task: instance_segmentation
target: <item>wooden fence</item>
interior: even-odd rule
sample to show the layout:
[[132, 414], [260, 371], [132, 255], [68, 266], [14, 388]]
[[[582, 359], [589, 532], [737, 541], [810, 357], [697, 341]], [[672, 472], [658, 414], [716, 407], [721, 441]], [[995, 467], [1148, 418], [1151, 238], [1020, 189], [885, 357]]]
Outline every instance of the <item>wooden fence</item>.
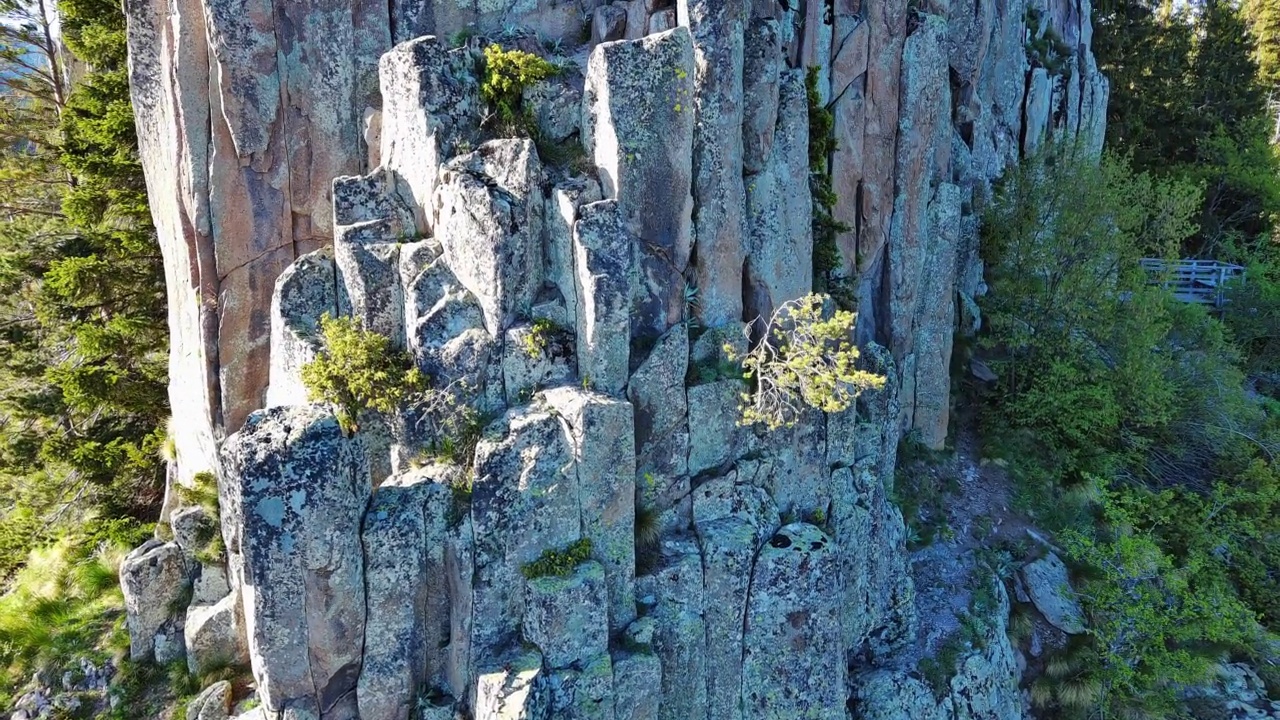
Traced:
[[1140, 261], [1143, 268], [1151, 274], [1153, 282], [1159, 282], [1173, 291], [1176, 298], [1185, 302], [1191, 302], [1221, 308], [1225, 300], [1224, 294], [1226, 286], [1230, 281], [1238, 279], [1243, 283], [1244, 267], [1211, 260], [1182, 260], [1170, 262], [1161, 259], [1145, 258]]

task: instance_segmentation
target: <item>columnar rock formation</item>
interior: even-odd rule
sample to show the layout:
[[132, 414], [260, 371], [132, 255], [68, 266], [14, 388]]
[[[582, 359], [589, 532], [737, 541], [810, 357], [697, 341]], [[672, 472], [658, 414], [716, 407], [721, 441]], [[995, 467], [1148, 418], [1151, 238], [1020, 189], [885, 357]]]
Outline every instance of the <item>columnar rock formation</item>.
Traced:
[[[805, 3], [629, 0], [611, 5], [287, 4], [129, 0], [132, 79], [145, 164], [169, 274], [180, 479], [207, 468], [218, 473], [227, 564], [202, 567], [179, 541], [141, 549], [129, 596], [144, 599], [148, 571], [206, 585], [188, 620], [218, 613], [226, 652], [249, 654], [265, 717], [372, 720], [441, 717], [692, 719], [912, 717], [933, 694], [893, 664], [916, 631], [902, 517], [889, 499], [899, 438], [913, 429], [931, 446], [945, 440], [950, 348], [957, 314], [973, 323], [973, 297], [982, 291], [975, 212], [1001, 170], [1051, 137], [1100, 147], [1106, 85], [1091, 57], [1088, 0], [978, 0], [977, 4]], [[725, 372], [725, 344], [745, 349], [744, 324], [811, 290], [813, 254], [806, 66], [819, 67], [816, 95], [835, 115], [835, 216], [852, 228], [839, 239], [842, 281], [856, 296], [864, 364], [890, 380], [843, 413], [811, 412], [776, 432], [738, 425], [742, 379]], [[448, 402], [367, 420], [348, 438], [326, 408], [307, 404], [298, 372], [318, 349], [317, 324], [323, 313], [352, 315], [408, 352]], [[523, 92], [538, 140], [496, 137], [478, 88], [483, 36], [446, 39], [470, 21], [497, 37], [499, 21], [527, 25], [561, 41], [551, 54], [527, 32], [507, 31], [501, 42], [556, 56], [564, 72]], [[966, 666], [954, 697], [928, 706], [938, 717], [1017, 718], [1016, 682], [1002, 629]], [[136, 655], [182, 652], [176, 619], [133, 611]], [[537, 576], [535, 562], [589, 541], [589, 557], [559, 575]], [[487, 421], [472, 450], [455, 410], [461, 406]], [[590, 16], [592, 43], [575, 48], [580, 8]], [[896, 688], [916, 694], [895, 704], [871, 700]], [[1047, 34], [1060, 59], [1037, 56]]]
[[[956, 313], [969, 317], [981, 288], [973, 207], [1004, 167], [1048, 138], [1077, 138], [1096, 151], [1101, 145], [1107, 87], [1092, 56], [1089, 0], [984, 0], [971, 4], [840, 1], [832, 5], [756, 1], [751, 7], [690, 2], [664, 8], [664, 0], [486, 5], [413, 2], [235, 3], [226, 0], [128, 1], [132, 93], [151, 202], [166, 261], [171, 327], [171, 384], [181, 479], [216, 465], [216, 445], [263, 402], [268, 379], [270, 293], [275, 279], [293, 260], [332, 241], [331, 179], [366, 172], [382, 158], [425, 207], [429, 191], [414, 158], [435, 166], [454, 152], [451, 143], [472, 141], [480, 108], [448, 105], [452, 91], [426, 83], [404, 106], [378, 92], [377, 62], [392, 44], [429, 32], [443, 38], [463, 29], [527, 26], [569, 47], [587, 21], [594, 39], [634, 39], [681, 24], [691, 29], [695, 73], [668, 79], [641, 56], [674, 68], [672, 59], [609, 44], [596, 55], [586, 73], [589, 97], [605, 79], [617, 92], [610, 103], [589, 103], [581, 132], [591, 145], [599, 117], [622, 130], [651, 120], [627, 114], [627, 98], [675, 82], [668, 152], [691, 161], [667, 163], [642, 152], [625, 168], [612, 167], [605, 151], [594, 156], [607, 197], [615, 198], [642, 240], [640, 281], [647, 287], [642, 329], [657, 335], [680, 317], [680, 273], [699, 286], [698, 317], [712, 326], [753, 317], [805, 288], [803, 274], [783, 288], [781, 268], [809, 264], [811, 247], [795, 241], [808, 221], [802, 153], [799, 67], [820, 67], [820, 95], [835, 115], [837, 147], [831, 166], [836, 196], [835, 219], [852, 228], [839, 239], [842, 272], [857, 289], [863, 339], [879, 339], [902, 367], [904, 425], [935, 446], [945, 437], [950, 326]], [[540, 92], [551, 137], [562, 140], [577, 129], [571, 81]], [[384, 125], [392, 135], [422, 119], [423, 102], [446, 128], [429, 148], [378, 139]], [[632, 135], [636, 151], [653, 138]]]

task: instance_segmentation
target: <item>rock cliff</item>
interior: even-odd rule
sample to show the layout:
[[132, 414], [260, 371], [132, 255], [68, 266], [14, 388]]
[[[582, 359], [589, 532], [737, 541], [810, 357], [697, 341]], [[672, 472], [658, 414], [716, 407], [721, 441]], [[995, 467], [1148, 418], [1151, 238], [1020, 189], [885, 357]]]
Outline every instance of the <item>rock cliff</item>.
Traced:
[[[416, 717], [658, 719], [1022, 717], [1000, 595], [986, 652], [967, 657], [941, 701], [900, 663], [916, 634], [916, 604], [901, 515], [890, 500], [898, 440], [909, 431], [935, 447], [946, 439], [952, 333], [978, 322], [973, 297], [982, 292], [976, 214], [1002, 170], [1051, 137], [1101, 147], [1107, 87], [1091, 55], [1088, 0], [808, 2], [698, 0], [507, 4], [128, 0], [131, 78], [143, 158], [168, 272], [179, 483], [206, 469], [217, 474], [225, 562], [201, 561], [178, 541], [145, 545], [125, 575], [135, 656], [236, 655], [251, 662], [264, 717], [377, 720]], [[738, 424], [742, 380], [722, 372], [725, 344], [745, 346], [744, 324], [812, 290], [814, 249], [809, 135], [816, 111], [831, 112], [837, 144], [829, 162], [840, 234], [835, 281], [856, 304], [863, 365], [889, 378], [843, 413], [811, 412], [776, 432]], [[298, 372], [315, 353], [320, 316], [349, 314], [408, 352], [433, 385], [486, 420], [473, 450], [433, 455], [458, 427], [440, 406], [370, 420], [351, 438], [325, 407], [308, 405]], [[523, 91], [537, 140], [498, 137], [480, 92], [482, 49], [495, 40], [553, 57], [563, 72]], [[186, 582], [203, 591], [181, 618], [156, 605]], [[531, 567], [573, 555], [570, 572], [543, 576]]]

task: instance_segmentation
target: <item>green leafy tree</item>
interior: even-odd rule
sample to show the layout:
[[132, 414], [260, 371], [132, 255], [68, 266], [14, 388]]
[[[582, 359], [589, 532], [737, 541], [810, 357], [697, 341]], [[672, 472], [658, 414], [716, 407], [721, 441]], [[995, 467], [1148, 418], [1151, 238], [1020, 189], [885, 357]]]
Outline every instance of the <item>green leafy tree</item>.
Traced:
[[1150, 286], [1138, 260], [1145, 256], [1167, 257], [1182, 239], [1196, 230], [1193, 218], [1199, 200], [1197, 187], [1186, 182], [1159, 180], [1146, 173], [1134, 173], [1125, 161], [1108, 155], [1095, 165], [1069, 147], [1050, 147], [1008, 173], [984, 219], [983, 252], [992, 291], [982, 306], [990, 331], [983, 341], [1003, 354], [996, 362], [1008, 413], [1014, 424], [1051, 429], [1047, 437], [1070, 467], [1101, 473], [1108, 464], [1094, 462], [1168, 420], [1173, 392], [1166, 375], [1166, 359], [1149, 352], [1170, 330], [1164, 295]]
[[1185, 256], [1208, 257], [1240, 262], [1259, 251], [1270, 237], [1272, 217], [1280, 208], [1280, 162], [1269, 142], [1273, 120], [1266, 116], [1266, 102], [1270, 82], [1258, 64], [1258, 47], [1238, 6], [1224, 0], [1207, 0], [1176, 6], [1163, 0], [1108, 0], [1098, 5], [1093, 46], [1101, 67], [1111, 80], [1107, 142], [1114, 151], [1128, 154], [1137, 170], [1192, 179], [1204, 187], [1204, 201], [1199, 220], [1200, 232], [1186, 238], [1178, 252]]

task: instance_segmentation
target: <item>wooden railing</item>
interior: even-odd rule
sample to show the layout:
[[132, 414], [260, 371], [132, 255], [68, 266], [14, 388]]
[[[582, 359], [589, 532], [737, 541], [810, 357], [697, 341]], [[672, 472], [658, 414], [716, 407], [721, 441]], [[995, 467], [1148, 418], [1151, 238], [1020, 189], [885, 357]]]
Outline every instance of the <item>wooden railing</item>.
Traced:
[[1152, 283], [1159, 282], [1172, 291], [1177, 299], [1187, 302], [1209, 305], [1219, 309], [1224, 304], [1226, 287], [1229, 282], [1238, 279], [1243, 283], [1244, 267], [1210, 260], [1182, 260], [1170, 262], [1161, 259], [1145, 258], [1140, 261], [1142, 267], [1152, 275]]

